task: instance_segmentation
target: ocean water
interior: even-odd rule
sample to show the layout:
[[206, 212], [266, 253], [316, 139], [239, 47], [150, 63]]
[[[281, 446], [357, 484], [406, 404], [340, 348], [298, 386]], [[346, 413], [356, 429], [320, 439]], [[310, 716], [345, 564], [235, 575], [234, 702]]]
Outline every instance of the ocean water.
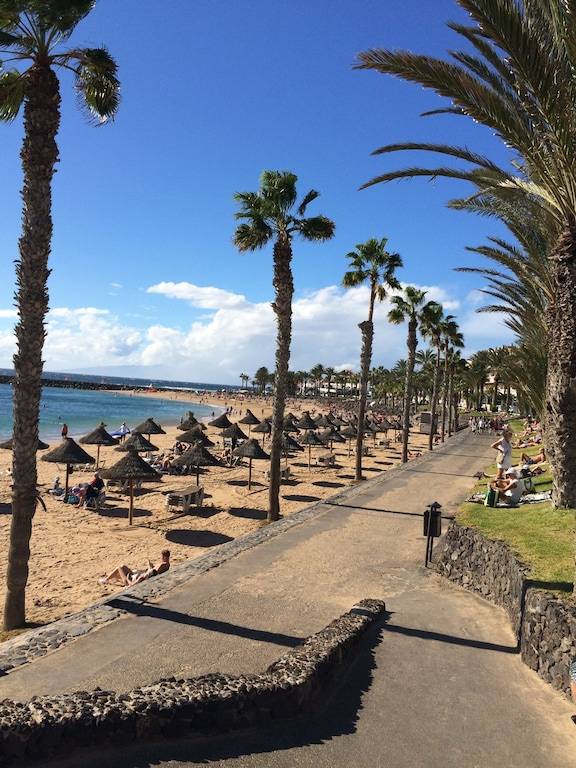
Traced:
[[[188, 402], [134, 395], [127, 393], [47, 387], [43, 391], [40, 418], [40, 437], [48, 442], [60, 437], [62, 425], [65, 421], [69, 428], [69, 436], [77, 438], [87, 433], [104, 421], [109, 431], [114, 431], [124, 422], [131, 428], [150, 417], [163, 426], [177, 424], [189, 409], [200, 420], [211, 415], [213, 411], [217, 416], [223, 409], [193, 402], [192, 392]], [[12, 435], [12, 387], [7, 384], [0, 384], [0, 438], [7, 439]]]

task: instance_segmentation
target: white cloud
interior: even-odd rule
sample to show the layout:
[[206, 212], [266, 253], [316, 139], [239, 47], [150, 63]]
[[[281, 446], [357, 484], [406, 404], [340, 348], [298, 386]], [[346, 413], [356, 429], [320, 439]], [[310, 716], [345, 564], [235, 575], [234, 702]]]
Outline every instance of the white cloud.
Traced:
[[[274, 364], [276, 329], [275, 317], [270, 302], [250, 302], [244, 296], [213, 287], [203, 287], [184, 282], [172, 283], [163, 282], [149, 288], [147, 292], [186, 302], [206, 310], [183, 329], [172, 326], [170, 303], [155, 311], [164, 322], [151, 322], [139, 316], [142, 328], [134, 327], [133, 315], [126, 313], [123, 318], [109, 309], [92, 307], [71, 308], [59, 307], [51, 310], [47, 319], [47, 336], [44, 355], [47, 370], [77, 370], [110, 366], [161, 366], [166, 378], [219, 382], [236, 381], [239, 370], [254, 371], [262, 364], [272, 368]], [[366, 318], [369, 300], [368, 287], [362, 286], [348, 290], [332, 285], [296, 297], [293, 303], [293, 321], [291, 369], [308, 369], [318, 362], [339, 369], [358, 369], [361, 338], [358, 324]], [[390, 365], [406, 355], [406, 327], [389, 325], [386, 318], [390, 305], [388, 300], [375, 307], [374, 365]], [[458, 317], [464, 333], [474, 348], [505, 343], [512, 337], [499, 316], [475, 314], [473, 303], [466, 298], [467, 311]], [[422, 286], [428, 293], [428, 298], [441, 302], [448, 312], [460, 306], [459, 300], [439, 286]], [[9, 365], [16, 344], [12, 330], [0, 331], [0, 365]]]
[[0, 319], [9, 319], [16, 318], [18, 315], [16, 310], [14, 309], [0, 309]]
[[227, 307], [238, 307], [247, 304], [245, 296], [214, 287], [201, 287], [188, 282], [162, 282], [148, 288], [146, 292], [150, 294], [160, 294], [169, 298], [185, 300], [195, 307], [206, 309], [217, 309]]
[[118, 290], [123, 288], [123, 285], [119, 283], [115, 282], [111, 282], [110, 285], [110, 287], [116, 290]]

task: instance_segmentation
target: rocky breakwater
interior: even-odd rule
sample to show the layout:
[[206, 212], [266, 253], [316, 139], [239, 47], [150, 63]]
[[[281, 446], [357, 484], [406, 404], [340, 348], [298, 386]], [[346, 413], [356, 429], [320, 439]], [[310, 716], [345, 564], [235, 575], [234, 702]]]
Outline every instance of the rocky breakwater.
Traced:
[[43, 760], [70, 752], [79, 747], [91, 747], [176, 736], [190, 737], [264, 725], [268, 722], [300, 714], [343, 664], [366, 631], [385, 615], [385, 604], [378, 600], [363, 600], [342, 616], [273, 663], [264, 674], [235, 676], [214, 674], [188, 679], [167, 679], [120, 694], [98, 690], [34, 698], [24, 703], [7, 700], [0, 702], [0, 759], [3, 766], [18, 760]]
[[505, 542], [489, 539], [476, 529], [462, 526], [453, 521], [435, 558], [436, 567], [439, 573], [463, 587], [475, 592], [506, 610], [517, 638], [519, 651], [524, 662], [555, 688], [569, 694], [570, 690], [569, 666], [576, 658], [576, 607], [574, 603], [542, 588], [543, 584], [530, 579], [530, 567], [518, 560]]

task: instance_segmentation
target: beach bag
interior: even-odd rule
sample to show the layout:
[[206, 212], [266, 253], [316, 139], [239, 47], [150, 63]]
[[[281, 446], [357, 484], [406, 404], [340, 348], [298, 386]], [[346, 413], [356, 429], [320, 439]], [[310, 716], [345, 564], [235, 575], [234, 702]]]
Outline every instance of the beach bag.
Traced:
[[494, 490], [493, 488], [489, 488], [486, 493], [484, 504], [487, 507], [496, 507], [498, 500], [498, 491]]

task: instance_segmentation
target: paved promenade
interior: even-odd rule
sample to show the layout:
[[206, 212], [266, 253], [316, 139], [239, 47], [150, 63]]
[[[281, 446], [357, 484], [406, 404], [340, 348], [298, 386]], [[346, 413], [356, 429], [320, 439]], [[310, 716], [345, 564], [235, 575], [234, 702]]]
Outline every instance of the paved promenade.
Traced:
[[153, 604], [120, 597], [129, 614], [0, 679], [0, 697], [27, 698], [33, 695], [98, 687], [125, 690], [165, 676], [188, 676], [214, 671], [234, 673], [259, 671], [304, 637], [316, 631], [364, 597], [384, 598], [391, 615], [380, 635], [367, 645], [350, 673], [321, 711], [302, 722], [283, 724], [272, 730], [193, 743], [181, 742], [135, 746], [118, 753], [79, 756], [52, 764], [61, 768], [171, 766], [210, 765], [237, 768], [336, 766], [360, 768], [557, 768], [576, 765], [576, 727], [570, 722], [571, 706], [521, 663], [504, 611], [454, 587], [423, 567], [422, 512], [427, 504], [437, 499], [450, 514], [473, 484], [472, 476], [492, 458], [487, 438], [460, 436], [426, 459], [363, 486], [350, 497], [323, 504], [313, 518], [189, 581]]

